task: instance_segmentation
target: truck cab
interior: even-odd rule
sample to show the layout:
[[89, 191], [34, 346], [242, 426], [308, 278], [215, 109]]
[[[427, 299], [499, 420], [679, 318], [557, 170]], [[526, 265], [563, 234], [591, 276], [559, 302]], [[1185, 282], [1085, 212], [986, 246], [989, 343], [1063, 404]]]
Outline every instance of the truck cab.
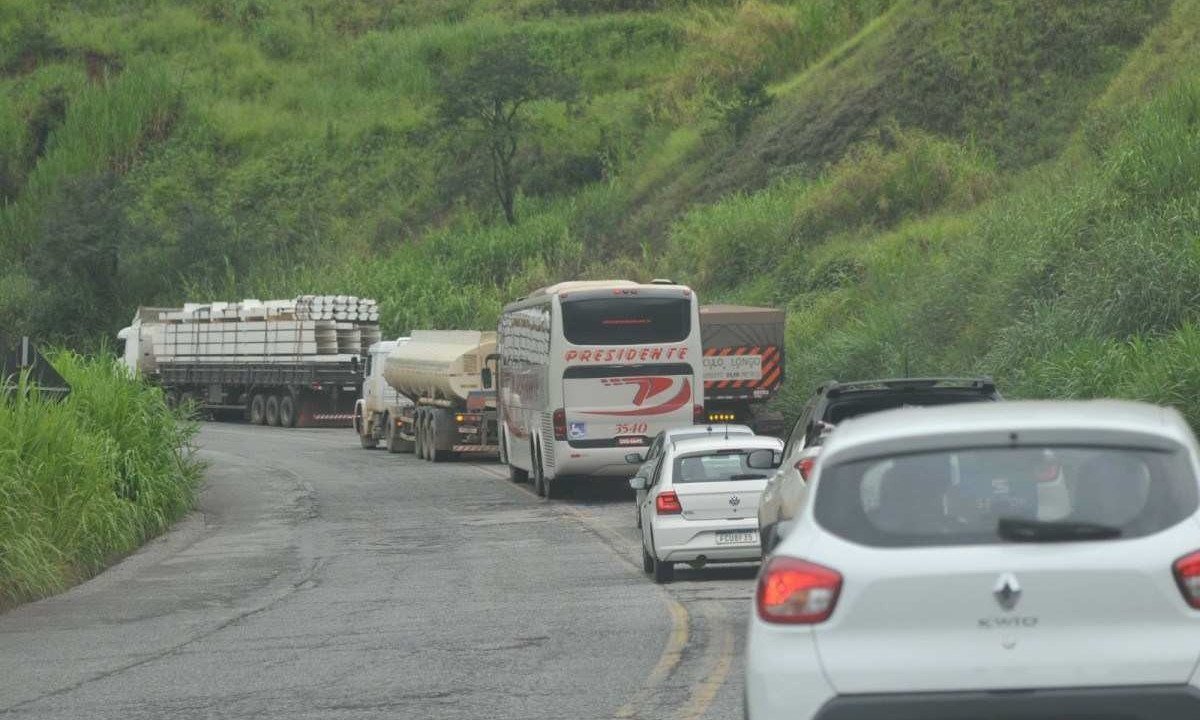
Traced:
[[402, 439], [396, 431], [396, 422], [406, 414], [410, 414], [413, 403], [389, 385], [383, 375], [386, 357], [399, 346], [407, 342], [409, 338], [403, 337], [393, 341], [382, 341], [374, 344], [370, 347], [365, 359], [362, 396], [355, 405], [354, 426], [364, 448], [374, 448], [383, 440], [390, 452], [412, 452], [411, 442]]

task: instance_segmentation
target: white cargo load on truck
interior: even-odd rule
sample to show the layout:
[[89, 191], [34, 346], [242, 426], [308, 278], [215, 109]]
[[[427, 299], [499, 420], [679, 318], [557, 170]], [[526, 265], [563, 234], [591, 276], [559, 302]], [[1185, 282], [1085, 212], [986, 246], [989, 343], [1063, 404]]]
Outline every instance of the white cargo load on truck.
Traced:
[[451, 404], [462, 403], [473, 392], [484, 390], [480, 375], [488, 356], [495, 352], [496, 333], [488, 331], [475, 331], [419, 330], [413, 332], [408, 342], [396, 347], [386, 360], [384, 376], [388, 383], [398, 391], [413, 400], [428, 399], [445, 401]]
[[130, 370], [162, 386], [169, 402], [192, 404], [209, 413], [242, 411], [251, 422], [274, 425], [351, 424], [353, 406], [362, 384], [361, 361], [380, 338], [378, 307], [374, 300], [348, 296], [303, 295], [296, 298], [272, 300], [246, 299], [236, 302], [187, 303], [177, 308], [139, 308], [130, 326], [117, 335], [125, 344], [124, 359]]

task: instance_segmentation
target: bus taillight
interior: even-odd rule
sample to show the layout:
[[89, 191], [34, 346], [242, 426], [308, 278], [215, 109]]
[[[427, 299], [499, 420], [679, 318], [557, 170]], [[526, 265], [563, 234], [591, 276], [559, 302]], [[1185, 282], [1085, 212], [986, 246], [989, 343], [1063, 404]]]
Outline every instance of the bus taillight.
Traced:
[[695, 404], [693, 407], [693, 424], [703, 424], [705, 421], [705, 410], [703, 405]]
[[560, 408], [553, 411], [553, 430], [556, 441], [563, 441], [567, 440], [567, 429], [565, 415], [565, 409]]

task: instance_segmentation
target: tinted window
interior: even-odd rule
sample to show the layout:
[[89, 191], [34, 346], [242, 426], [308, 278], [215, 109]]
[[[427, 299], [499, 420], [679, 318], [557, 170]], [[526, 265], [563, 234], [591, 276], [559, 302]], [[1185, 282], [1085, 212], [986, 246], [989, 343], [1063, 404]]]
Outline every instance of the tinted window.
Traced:
[[698, 482], [718, 482], [744, 480], [766, 479], [770, 476], [766, 470], [750, 468], [747, 463], [748, 451], [739, 451], [689, 455], [675, 458], [672, 476], [672, 483], [676, 484]]
[[570, 300], [562, 302], [564, 336], [569, 343], [580, 345], [644, 344], [678, 342], [687, 338], [691, 331], [691, 300], [683, 298], [631, 298], [626, 297]]
[[868, 395], [847, 398], [830, 404], [826, 410], [826, 421], [835, 424], [860, 415], [905, 407], [917, 407], [993, 401], [993, 397], [980, 394], [943, 392], [925, 394], [903, 393]]
[[1137, 537], [1155, 533], [1179, 522], [1197, 509], [1196, 482], [1183, 455], [1144, 450], [1066, 447], [992, 448], [908, 455], [851, 462], [825, 468], [817, 486], [814, 511], [818, 522], [829, 531], [851, 541], [882, 547], [987, 544], [1014, 540], [1000, 525], [1019, 523], [1039, 539], [1081, 525], [1115, 529], [1121, 537]]

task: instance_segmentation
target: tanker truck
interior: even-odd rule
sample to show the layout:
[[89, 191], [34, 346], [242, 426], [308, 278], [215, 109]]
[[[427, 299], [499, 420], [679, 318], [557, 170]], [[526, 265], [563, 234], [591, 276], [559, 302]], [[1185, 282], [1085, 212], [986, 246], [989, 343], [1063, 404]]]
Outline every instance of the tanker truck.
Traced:
[[708, 422], [748, 424], [758, 434], [780, 435], [785, 431], [783, 414], [766, 408], [768, 401], [776, 395], [784, 379], [784, 347], [785, 311], [774, 308], [727, 305], [709, 305], [700, 307], [699, 313], [703, 351], [704, 389], [704, 406]]
[[413, 332], [407, 342], [397, 344], [384, 359], [383, 376], [388, 385], [413, 403], [392, 419], [387, 431], [396, 438], [388, 443], [402, 449], [411, 448], [419, 458], [439, 462], [464, 453], [498, 454], [498, 430], [494, 381], [496, 365], [496, 336], [494, 332], [471, 331], [425, 330]]

